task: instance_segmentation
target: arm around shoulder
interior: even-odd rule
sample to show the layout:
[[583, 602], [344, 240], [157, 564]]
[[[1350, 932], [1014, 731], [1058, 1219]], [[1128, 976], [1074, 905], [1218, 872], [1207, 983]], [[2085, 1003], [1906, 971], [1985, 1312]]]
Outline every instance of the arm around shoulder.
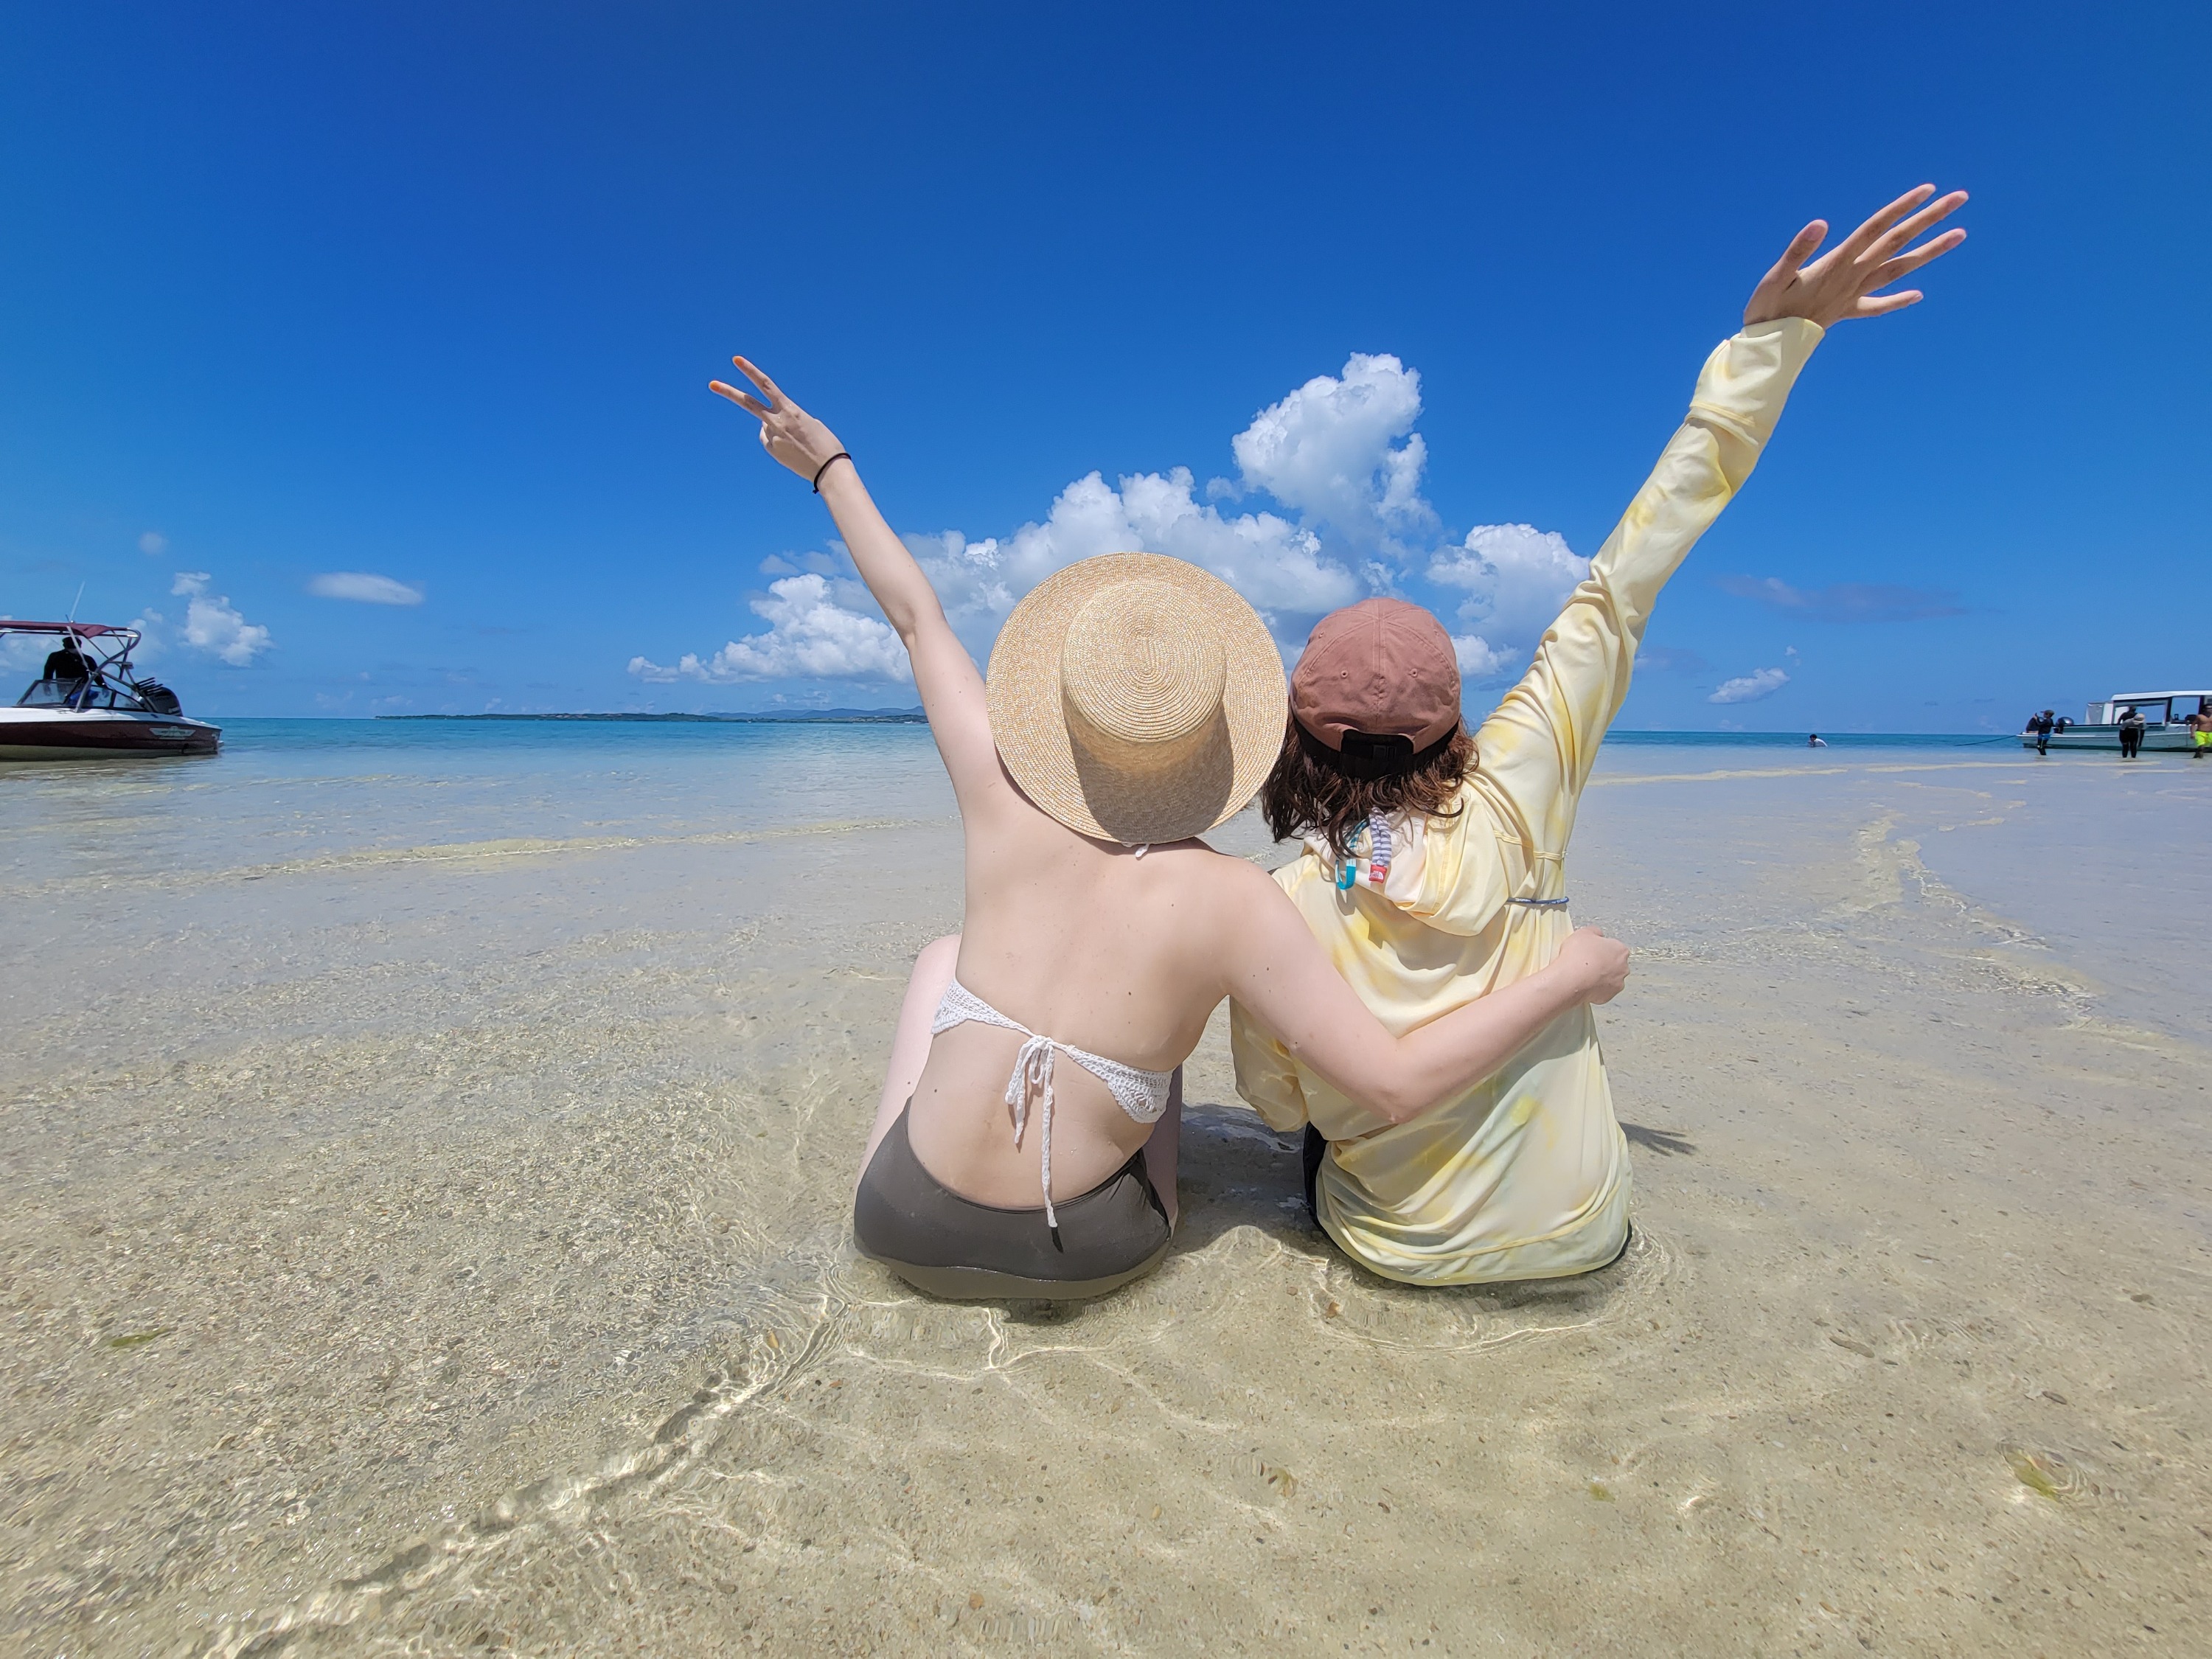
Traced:
[[1399, 1124], [1498, 1069], [1559, 1015], [1583, 1003], [1609, 1000], [1626, 980], [1627, 950], [1593, 929], [1579, 930], [1546, 969], [1401, 1036], [1389, 1031], [1336, 972], [1290, 901], [1267, 875], [1249, 866], [1250, 881], [1237, 876], [1227, 897], [1236, 907], [1234, 920], [1224, 928], [1226, 991], [1272, 1032], [1290, 1054], [1376, 1116]]

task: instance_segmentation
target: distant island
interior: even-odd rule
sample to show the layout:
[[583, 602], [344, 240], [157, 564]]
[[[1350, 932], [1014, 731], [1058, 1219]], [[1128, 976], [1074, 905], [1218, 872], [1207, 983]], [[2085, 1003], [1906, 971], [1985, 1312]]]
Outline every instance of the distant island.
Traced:
[[379, 714], [374, 718], [386, 720], [756, 723], [871, 723], [927, 724], [926, 712], [919, 707], [908, 708], [864, 709], [837, 708], [744, 713], [673, 714], [630, 713], [519, 713]]

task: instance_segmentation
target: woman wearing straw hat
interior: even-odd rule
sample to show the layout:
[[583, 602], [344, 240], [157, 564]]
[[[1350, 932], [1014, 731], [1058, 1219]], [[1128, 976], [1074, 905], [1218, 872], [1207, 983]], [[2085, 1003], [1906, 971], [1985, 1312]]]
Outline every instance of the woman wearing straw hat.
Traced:
[[757, 416], [768, 453], [822, 493], [862, 578], [902, 639], [964, 822], [967, 906], [962, 936], [926, 948], [910, 981], [855, 1196], [854, 1234], [860, 1249], [923, 1290], [949, 1297], [1073, 1298], [1102, 1294], [1147, 1272], [1164, 1255], [1174, 1222], [1179, 1064], [1194, 1050], [1215, 1006], [1231, 995], [1291, 1040], [1299, 1057], [1383, 1120], [1402, 1121], [1489, 1073], [1565, 1010], [1616, 995], [1626, 978], [1627, 951], [1591, 928], [1569, 936], [1552, 963], [1516, 985], [1401, 1036], [1384, 1030], [1334, 969], [1288, 899], [1264, 872], [1197, 840], [1249, 802], [1275, 759], [1288, 707], [1281, 659], [1262, 622], [1233, 590], [1194, 565], [1142, 552], [1103, 556], [1064, 569], [1031, 592], [1006, 621], [983, 679], [952, 631], [924, 573], [878, 511], [838, 440], [742, 356], [735, 360], [758, 396], [717, 380], [712, 389]]

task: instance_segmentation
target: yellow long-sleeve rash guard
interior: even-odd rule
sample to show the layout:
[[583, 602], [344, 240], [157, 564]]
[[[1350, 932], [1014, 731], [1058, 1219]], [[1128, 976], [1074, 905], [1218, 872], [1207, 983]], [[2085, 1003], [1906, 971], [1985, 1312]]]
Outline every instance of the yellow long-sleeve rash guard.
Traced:
[[[1565, 911], [1508, 902], [1564, 896], [1563, 858], [1600, 741], [1625, 699], [1635, 654], [1659, 590], [1750, 474], [1822, 329], [1799, 319], [1750, 326], [1715, 349], [1704, 367], [1686, 418], [1536, 651], [1528, 672], [1478, 731], [1478, 763], [1449, 817], [1394, 824], [1395, 860], [1381, 891], [1365, 879], [1340, 891], [1327, 848], [1315, 846], [1275, 874], [1342, 974], [1384, 1024], [1402, 1034], [1550, 961], [1573, 926]], [[1381, 1274], [1412, 1283], [1449, 1284], [1571, 1275], [1610, 1261], [1626, 1240], [1630, 1181], [1626, 1142], [1614, 1117], [1593, 1012], [1581, 1006], [1556, 1020], [1498, 1073], [1398, 1127], [1372, 1116], [1304, 1067], [1241, 1006], [1231, 1009], [1232, 1047], [1239, 1093], [1278, 1130], [1313, 1123], [1332, 1144], [1316, 1188], [1322, 1224], [1346, 1252]]]

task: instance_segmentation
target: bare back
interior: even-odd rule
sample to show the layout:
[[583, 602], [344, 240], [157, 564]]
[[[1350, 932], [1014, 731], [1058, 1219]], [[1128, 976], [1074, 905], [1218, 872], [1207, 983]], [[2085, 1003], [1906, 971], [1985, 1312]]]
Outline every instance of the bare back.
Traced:
[[[1168, 1071], [1188, 1058], [1226, 990], [1220, 946], [1224, 879], [1253, 869], [1191, 840], [1136, 853], [1079, 835], [1032, 805], [1000, 768], [997, 781], [961, 802], [966, 825], [966, 909], [957, 976], [969, 990], [1036, 1034], [1150, 1071]], [[1036, 1150], [1013, 1146], [1004, 1095], [1022, 1037], [1001, 1028], [969, 1023], [947, 1029], [933, 1042], [911, 1107], [908, 1132], [918, 1158], [947, 1187], [982, 1202], [1012, 1207], [1036, 1202]], [[1069, 1065], [1054, 1071], [1057, 1106], [1053, 1187], [1055, 1199], [1085, 1191], [1109, 1176], [1145, 1142], [1151, 1128], [1129, 1116], [1098, 1078]]]

